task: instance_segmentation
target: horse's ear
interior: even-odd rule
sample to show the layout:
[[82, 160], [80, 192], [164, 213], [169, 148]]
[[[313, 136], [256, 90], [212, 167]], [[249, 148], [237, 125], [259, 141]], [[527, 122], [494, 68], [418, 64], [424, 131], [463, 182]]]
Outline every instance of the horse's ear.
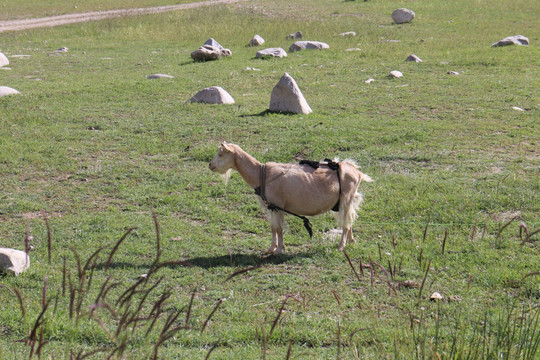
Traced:
[[221, 145], [224, 149], [230, 152], [232, 151], [232, 149], [227, 142], [223, 141]]

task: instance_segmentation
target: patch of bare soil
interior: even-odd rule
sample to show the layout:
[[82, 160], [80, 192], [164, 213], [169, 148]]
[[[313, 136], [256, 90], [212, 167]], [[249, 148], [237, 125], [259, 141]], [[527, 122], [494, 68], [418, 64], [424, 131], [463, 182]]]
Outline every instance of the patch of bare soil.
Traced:
[[144, 8], [122, 9], [70, 14], [39, 18], [6, 21], [0, 22], [0, 32], [25, 30], [29, 29], [45, 27], [51, 27], [70, 24], [119, 17], [152, 14], [196, 8], [204, 6], [208, 6], [222, 4], [230, 4], [246, 0], [209, 0], [201, 2]]

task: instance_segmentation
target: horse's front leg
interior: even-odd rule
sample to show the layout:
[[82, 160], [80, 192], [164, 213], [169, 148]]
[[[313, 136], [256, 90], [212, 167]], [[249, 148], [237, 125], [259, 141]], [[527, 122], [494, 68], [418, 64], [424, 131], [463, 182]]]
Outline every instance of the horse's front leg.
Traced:
[[283, 253], [284, 248], [283, 239], [283, 233], [284, 217], [282, 212], [278, 211], [272, 211], [271, 214], [270, 222], [272, 234], [272, 243], [269, 249], [268, 248], [268, 253], [275, 254], [279, 254]]

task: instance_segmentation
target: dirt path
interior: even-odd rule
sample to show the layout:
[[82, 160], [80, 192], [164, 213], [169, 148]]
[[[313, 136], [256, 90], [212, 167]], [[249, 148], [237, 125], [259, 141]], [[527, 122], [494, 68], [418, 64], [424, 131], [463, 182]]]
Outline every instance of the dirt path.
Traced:
[[28, 29], [44, 27], [51, 27], [63, 25], [117, 17], [139, 15], [160, 13], [164, 12], [189, 9], [220, 4], [228, 4], [245, 0], [209, 0], [201, 2], [144, 8], [123, 9], [104, 11], [99, 11], [83, 13], [78, 13], [39, 18], [4, 21], [0, 21], [0, 32], [24, 30]]

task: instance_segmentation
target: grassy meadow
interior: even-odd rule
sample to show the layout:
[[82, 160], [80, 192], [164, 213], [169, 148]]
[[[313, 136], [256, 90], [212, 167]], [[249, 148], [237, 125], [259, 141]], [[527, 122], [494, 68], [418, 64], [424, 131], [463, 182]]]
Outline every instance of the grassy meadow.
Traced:
[[[540, 203], [540, 22], [536, 0], [496, 1], [384, 1], [301, 0], [295, 1], [248, 0], [237, 4], [1, 34], [0, 51], [10, 59], [9, 69], [0, 69], [0, 85], [18, 89], [21, 95], [0, 97], [0, 246], [25, 250], [25, 238], [32, 247], [30, 268], [18, 277], [0, 274], [0, 359], [79, 359], [86, 358], [139, 359], [537, 359], [540, 352], [540, 252], [539, 247]], [[238, 144], [261, 161], [295, 162], [300, 159], [353, 158], [376, 182], [359, 186], [366, 199], [353, 230], [357, 241], [339, 253], [331, 213], [312, 219], [314, 236], [310, 240], [299, 219], [287, 217], [284, 255], [266, 256], [271, 231], [252, 190], [235, 173], [227, 186], [207, 167], [222, 140]], [[267, 114], [271, 90], [286, 71], [294, 78], [314, 113], [308, 115]], [[290, 47], [286, 35], [301, 30], [305, 39], [327, 42], [331, 49], [290, 53], [283, 59], [255, 60], [256, 49], [245, 46], [256, 33], [267, 41], [262, 47]], [[70, 12], [61, 1], [35, 1], [37, 10], [29, 11], [23, 1], [1, 1], [15, 18]], [[232, 57], [205, 63], [193, 63], [189, 54], [211, 37], [233, 51]], [[207, 86], [222, 86], [237, 102], [228, 106], [189, 104], [190, 97]], [[415, 10], [416, 17], [411, 24], [395, 25], [389, 15], [399, 6]], [[509, 35], [527, 35], [532, 45], [491, 48], [491, 44]], [[81, 3], [86, 11], [112, 5], [98, 0]], [[119, 7], [168, 4], [142, 1], [118, 2]], [[175, 78], [148, 80], [146, 76], [158, 72]], [[410, 53], [420, 56], [422, 63], [404, 62]], [[400, 80], [387, 77], [393, 69], [405, 74]], [[443, 295], [443, 301], [429, 301], [434, 291]], [[355, 30], [357, 37], [339, 37], [339, 33]], [[67, 53], [52, 52], [65, 45]]]

